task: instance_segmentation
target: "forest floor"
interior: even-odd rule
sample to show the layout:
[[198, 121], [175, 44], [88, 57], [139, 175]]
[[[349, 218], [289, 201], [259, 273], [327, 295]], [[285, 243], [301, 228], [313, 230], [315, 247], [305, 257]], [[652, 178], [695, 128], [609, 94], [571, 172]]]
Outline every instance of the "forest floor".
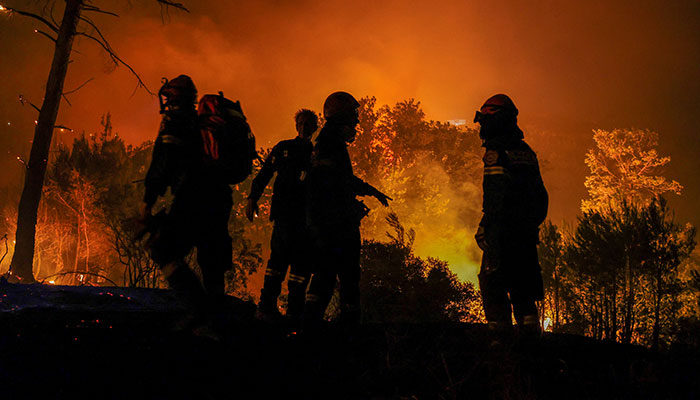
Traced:
[[329, 322], [317, 335], [290, 334], [288, 330], [263, 324], [254, 319], [254, 305], [229, 296], [217, 316], [220, 340], [172, 328], [186, 315], [186, 308], [168, 290], [121, 288], [0, 284], [0, 399], [76, 399], [81, 398], [104, 399], [150, 398], [175, 399], [283, 398], [374, 399], [700, 399], [700, 358], [697, 351], [654, 352], [642, 347], [597, 341], [575, 335], [547, 334], [536, 342], [517, 341], [495, 348], [489, 346], [492, 340], [484, 326], [455, 323], [411, 324], [367, 324], [351, 331]]

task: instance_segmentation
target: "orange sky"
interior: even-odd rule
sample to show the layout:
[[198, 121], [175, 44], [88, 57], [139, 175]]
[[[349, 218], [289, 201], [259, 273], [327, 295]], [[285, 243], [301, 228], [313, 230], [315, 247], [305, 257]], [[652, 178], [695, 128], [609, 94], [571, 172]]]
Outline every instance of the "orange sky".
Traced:
[[[583, 156], [592, 143], [590, 130], [635, 127], [659, 131], [661, 152], [673, 158], [666, 175], [686, 186], [683, 197], [671, 200], [679, 220], [700, 223], [700, 175], [698, 171], [700, 96], [700, 4], [696, 1], [636, 1], [612, 2], [501, 1], [497, 2], [323, 1], [184, 1], [192, 13], [171, 12], [163, 24], [158, 6], [118, 0], [94, 1], [96, 5], [118, 12], [122, 17], [93, 16], [120, 56], [134, 67], [154, 92], [162, 76], [191, 75], [202, 94], [223, 90], [228, 97], [240, 100], [261, 146], [269, 146], [293, 134], [292, 116], [299, 107], [319, 110], [327, 93], [344, 89], [358, 96], [375, 95], [380, 105], [414, 97], [420, 100], [429, 119], [469, 119], [487, 96], [499, 92], [509, 93], [521, 110], [520, 121], [529, 142], [547, 163], [543, 174], [552, 197], [551, 218], [573, 222], [581, 200], [585, 196]], [[134, 89], [136, 82], [123, 67], [112, 70], [105, 55], [91, 42], [79, 39], [65, 86], [68, 91], [90, 78], [95, 79], [63, 104], [58, 122], [88, 133], [99, 128], [100, 114], [111, 111], [115, 129], [131, 144], [155, 137], [159, 119], [156, 98]], [[39, 104], [53, 49], [49, 41], [31, 32], [38, 25], [24, 18], [0, 16], [0, 142], [6, 150], [0, 162], [3, 185], [22, 171], [14, 157], [28, 154], [35, 112], [16, 101], [19, 92]], [[6, 5], [37, 10], [38, 2], [6, 1]]]

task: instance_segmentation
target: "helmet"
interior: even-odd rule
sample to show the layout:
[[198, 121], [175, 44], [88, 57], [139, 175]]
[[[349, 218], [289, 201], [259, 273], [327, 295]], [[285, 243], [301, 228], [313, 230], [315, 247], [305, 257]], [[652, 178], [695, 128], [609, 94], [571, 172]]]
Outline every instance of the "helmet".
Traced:
[[324, 119], [329, 120], [334, 120], [342, 122], [358, 123], [358, 119], [357, 110], [361, 104], [350, 94], [346, 92], [339, 91], [333, 93], [326, 98], [323, 108]]
[[194, 105], [197, 95], [197, 90], [191, 78], [186, 75], [181, 75], [169, 81], [165, 78], [163, 78], [163, 85], [159, 91], [159, 98], [163, 107], [167, 105]]
[[518, 113], [518, 110], [511, 99], [506, 94], [497, 94], [487, 99], [475, 116], [474, 122], [480, 122], [484, 116], [491, 115], [501, 112], [507, 113], [510, 117], [517, 117]]
[[512, 100], [507, 95], [501, 94], [496, 94], [488, 99], [476, 113], [474, 121], [480, 123], [479, 135], [482, 140], [487, 141], [503, 136], [513, 136], [522, 139], [523, 133], [517, 125], [517, 119], [518, 111]]

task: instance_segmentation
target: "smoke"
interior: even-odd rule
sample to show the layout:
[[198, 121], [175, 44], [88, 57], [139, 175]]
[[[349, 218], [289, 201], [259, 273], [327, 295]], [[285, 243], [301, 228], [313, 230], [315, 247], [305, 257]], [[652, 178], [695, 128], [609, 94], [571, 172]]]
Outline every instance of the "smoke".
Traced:
[[473, 237], [478, 221], [475, 217], [480, 214], [481, 204], [480, 189], [472, 182], [463, 182], [457, 187], [452, 187], [448, 174], [438, 163], [430, 162], [416, 167], [418, 173], [426, 182], [430, 182], [432, 196], [423, 207], [416, 201], [410, 201], [407, 205], [409, 210], [418, 210], [410, 214], [408, 220], [416, 224], [415, 228], [417, 233], [415, 244], [416, 254], [422, 257], [436, 257], [448, 262], [451, 270], [457, 274], [460, 279], [478, 284], [477, 276], [479, 269], [480, 252], [477, 247]]
[[447, 261], [451, 270], [456, 273], [461, 280], [476, 284], [480, 261], [480, 252], [473, 238], [481, 211], [481, 191], [476, 182], [467, 181], [461, 182], [456, 185], [440, 163], [425, 157], [410, 168], [394, 170], [389, 176], [374, 184], [393, 199], [389, 209], [385, 209], [372, 200], [368, 203], [374, 210], [363, 223], [363, 239], [386, 240], [387, 225], [384, 221], [389, 212], [395, 212], [406, 229], [413, 229], [416, 233], [414, 245], [415, 254], [423, 258], [432, 257]]
[[[223, 91], [230, 97], [240, 100], [261, 145], [267, 147], [293, 134], [291, 117], [301, 106], [319, 111], [326, 94], [343, 89], [359, 97], [374, 95], [383, 105], [414, 97], [425, 102], [425, 114], [435, 120], [466, 119], [489, 96], [497, 92], [509, 93], [518, 105], [523, 126], [531, 125], [566, 138], [565, 145], [553, 148], [541, 157], [565, 163], [553, 166], [549, 179], [561, 187], [552, 193], [554, 214], [572, 219], [577, 211], [583, 189], [584, 168], [570, 168], [581, 164], [593, 130], [636, 127], [661, 132], [661, 150], [675, 160], [668, 172], [687, 187], [679, 215], [697, 215], [693, 208], [700, 200], [699, 177], [687, 160], [698, 152], [693, 135], [700, 129], [696, 115], [700, 87], [698, 26], [700, 13], [697, 1], [683, 0], [669, 4], [656, 1], [559, 3], [546, 0], [531, 2], [408, 2], [393, 0], [379, 2], [245, 1], [235, 2], [185, 1], [191, 13], [163, 13], [155, 3], [103, 0], [99, 7], [120, 13], [120, 19], [105, 15], [91, 15], [122, 59], [128, 61], [154, 91], [162, 78], [190, 73], [202, 94]], [[157, 100], [143, 91], [133, 92], [137, 82], [123, 66], [111, 71], [102, 51], [90, 41], [78, 38], [65, 87], [69, 90], [94, 77], [92, 82], [70, 97], [71, 105], [63, 104], [58, 121], [79, 131], [98, 130], [89, 117], [110, 111], [125, 140], [134, 145], [153, 138], [158, 126]], [[13, 39], [0, 41], [0, 75], [7, 78], [0, 83], [0, 142], [10, 150], [0, 161], [0, 167], [16, 165], [15, 156], [27, 156], [35, 115], [15, 101], [20, 92], [39, 103], [50, 61], [52, 43], [32, 33], [36, 23], [17, 16], [0, 20], [0, 36]], [[10, 182], [22, 169], [14, 167], [0, 182]], [[8, 0], [8, 6], [33, 7], [37, 4]]]

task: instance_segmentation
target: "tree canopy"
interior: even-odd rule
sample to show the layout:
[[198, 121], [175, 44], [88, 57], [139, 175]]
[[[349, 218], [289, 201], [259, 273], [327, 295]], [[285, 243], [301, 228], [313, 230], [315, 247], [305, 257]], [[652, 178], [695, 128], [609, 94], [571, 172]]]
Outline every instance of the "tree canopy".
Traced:
[[590, 149], [586, 155], [585, 162], [591, 173], [584, 182], [590, 197], [582, 202], [582, 209], [587, 210], [625, 201], [637, 203], [642, 202], [647, 202], [656, 197], [667, 193], [680, 194], [683, 186], [674, 180], [670, 181], [660, 174], [671, 159], [667, 156], [663, 157], [658, 154], [658, 133], [647, 130], [629, 129], [617, 129], [609, 131], [599, 129], [594, 131], [595, 148]]

